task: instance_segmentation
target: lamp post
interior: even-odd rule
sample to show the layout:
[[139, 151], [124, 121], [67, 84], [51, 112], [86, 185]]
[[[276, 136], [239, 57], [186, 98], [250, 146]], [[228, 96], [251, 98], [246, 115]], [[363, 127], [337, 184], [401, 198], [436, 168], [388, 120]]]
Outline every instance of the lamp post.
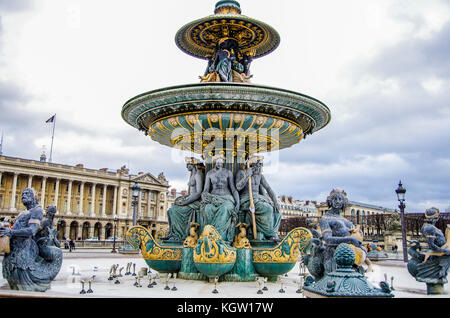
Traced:
[[132, 188], [131, 187], [133, 200], [132, 202], [133, 206], [133, 226], [136, 226], [137, 222], [137, 209], [139, 194], [141, 189], [138, 184], [136, 181]]
[[406, 239], [406, 233], [405, 220], [404, 211], [406, 206], [404, 202], [405, 202], [405, 196], [406, 190], [402, 185], [401, 181], [400, 180], [398, 187], [395, 191], [397, 195], [398, 199], [399, 203], [400, 201], [399, 207], [401, 214], [402, 237], [403, 258], [404, 262], [408, 262], [407, 246]]
[[114, 218], [114, 222], [113, 239], [113, 248], [111, 252], [112, 253], [117, 253], [116, 246], [116, 236], [118, 218], [116, 218], [118, 217]]

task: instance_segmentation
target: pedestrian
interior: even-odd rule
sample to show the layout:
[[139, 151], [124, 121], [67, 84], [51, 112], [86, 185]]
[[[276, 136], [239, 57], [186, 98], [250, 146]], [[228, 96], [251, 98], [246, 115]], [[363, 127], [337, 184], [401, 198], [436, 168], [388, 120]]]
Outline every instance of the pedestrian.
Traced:
[[67, 240], [65, 240], [64, 243], [64, 247], [65, 249], [69, 249], [69, 244]]
[[68, 251], [72, 252], [70, 251], [75, 250], [75, 243], [73, 239], [71, 239], [69, 244], [70, 250]]

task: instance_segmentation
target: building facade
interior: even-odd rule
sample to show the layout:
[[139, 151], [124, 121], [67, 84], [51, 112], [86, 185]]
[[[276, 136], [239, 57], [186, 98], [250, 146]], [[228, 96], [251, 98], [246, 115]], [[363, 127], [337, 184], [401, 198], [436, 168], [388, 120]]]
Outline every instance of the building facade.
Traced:
[[45, 162], [45, 157], [38, 161], [10, 157], [0, 156], [0, 217], [14, 217], [26, 209], [21, 202], [21, 195], [23, 190], [30, 186], [37, 191], [39, 204], [44, 208], [50, 205], [56, 206], [57, 212], [55, 219], [59, 233], [59, 238], [65, 237], [69, 239], [82, 240], [94, 237], [103, 240], [114, 236], [114, 225], [117, 229], [116, 234], [119, 240], [124, 240], [127, 229], [132, 226], [133, 218], [133, 201], [131, 188], [136, 181], [141, 189], [137, 206], [137, 223], [150, 229], [154, 235], [157, 231], [168, 229], [167, 210], [171, 204], [171, 199], [168, 193], [169, 184], [162, 173], [156, 178], [150, 173], [141, 173], [133, 176], [125, 166], [113, 172], [105, 168], [97, 170], [85, 168], [82, 164], [74, 166]]
[[317, 201], [306, 201], [296, 200], [290, 197], [283, 195], [277, 197], [280, 208], [280, 212], [283, 218], [289, 218], [301, 216], [314, 217], [318, 216]]

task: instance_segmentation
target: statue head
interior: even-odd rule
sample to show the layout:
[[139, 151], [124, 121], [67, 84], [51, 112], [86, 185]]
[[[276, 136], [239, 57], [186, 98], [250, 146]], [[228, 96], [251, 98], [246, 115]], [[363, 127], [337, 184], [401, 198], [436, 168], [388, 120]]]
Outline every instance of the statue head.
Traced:
[[251, 169], [253, 170], [253, 174], [258, 175], [256, 174], [261, 174], [263, 165], [263, 161], [264, 157], [262, 156], [252, 156], [247, 160], [246, 165], [246, 167]]
[[428, 209], [425, 212], [424, 217], [425, 215], [425, 219], [424, 221], [428, 223], [434, 223], [439, 219], [440, 213], [439, 209], [435, 208], [436, 207], [432, 207]]
[[57, 212], [57, 210], [55, 206], [48, 206], [46, 210], [47, 213], [47, 217], [53, 217]]
[[223, 154], [219, 154], [214, 156], [213, 155], [212, 160], [213, 166], [216, 168], [223, 168], [225, 163], [225, 158]]
[[188, 171], [193, 171], [194, 169], [198, 169], [205, 165], [198, 159], [194, 157], [187, 157], [185, 158], [186, 166]]
[[29, 206], [37, 205], [37, 193], [34, 188], [27, 188], [23, 190], [22, 195], [22, 203], [26, 206], [28, 207]]
[[342, 190], [338, 189], [333, 189], [327, 199], [327, 206], [330, 208], [343, 211], [347, 208], [348, 204], [348, 201], [346, 192]]

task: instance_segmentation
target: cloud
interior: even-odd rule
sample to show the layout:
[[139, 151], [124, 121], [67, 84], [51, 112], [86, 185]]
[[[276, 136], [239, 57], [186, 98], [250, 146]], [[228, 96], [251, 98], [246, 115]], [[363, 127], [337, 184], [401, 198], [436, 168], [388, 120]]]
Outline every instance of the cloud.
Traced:
[[30, 0], [0, 0], [0, 12], [14, 12], [23, 11], [32, 8], [32, 1]]
[[[242, 0], [243, 13], [270, 23], [280, 31], [282, 43], [277, 51], [252, 65], [256, 83], [300, 91], [324, 101], [331, 108], [332, 120], [328, 126], [289, 149], [279, 151], [280, 164], [276, 173], [267, 173], [267, 178], [277, 194], [287, 194], [299, 199], [324, 201], [331, 189], [337, 187], [345, 189], [352, 200], [395, 208], [397, 204], [394, 191], [400, 178], [407, 188], [408, 209], [421, 212], [429, 204], [436, 205], [443, 210], [450, 205], [448, 191], [450, 147], [450, 73], [450, 25], [448, 20], [449, 4], [440, 0], [418, 1], [409, 0], [366, 2], [360, 0], [332, 1], [280, 1], [276, 14], [267, 10], [274, 2], [265, 0], [256, 8], [251, 0]], [[141, 171], [156, 174], [163, 170], [169, 182], [179, 189], [184, 188], [189, 174], [170, 149], [158, 144], [126, 124], [120, 117], [120, 107], [126, 100], [140, 93], [161, 87], [195, 81], [205, 68], [204, 63], [178, 51], [172, 37], [183, 23], [213, 12], [211, 2], [201, 0], [202, 12], [187, 3], [160, 2], [157, 7], [147, 1], [134, 1], [127, 4], [99, 1], [84, 2], [77, 5], [44, 0], [37, 2], [0, 0], [3, 28], [0, 32], [2, 43], [0, 86], [0, 128], [5, 131], [5, 155], [38, 159], [43, 144], [50, 148], [51, 126], [44, 121], [57, 112], [54, 160], [66, 164], [84, 163], [86, 167], [96, 169], [107, 167], [114, 170], [126, 163], [134, 173]], [[148, 19], [148, 12], [171, 12], [172, 20]], [[102, 12], [102, 23], [98, 24], [98, 12], [103, 10], [108, 2], [108, 13]], [[291, 21], [301, 15], [293, 29]], [[20, 10], [28, 11], [22, 16], [16, 14]], [[72, 23], [75, 11], [77, 24]]]

